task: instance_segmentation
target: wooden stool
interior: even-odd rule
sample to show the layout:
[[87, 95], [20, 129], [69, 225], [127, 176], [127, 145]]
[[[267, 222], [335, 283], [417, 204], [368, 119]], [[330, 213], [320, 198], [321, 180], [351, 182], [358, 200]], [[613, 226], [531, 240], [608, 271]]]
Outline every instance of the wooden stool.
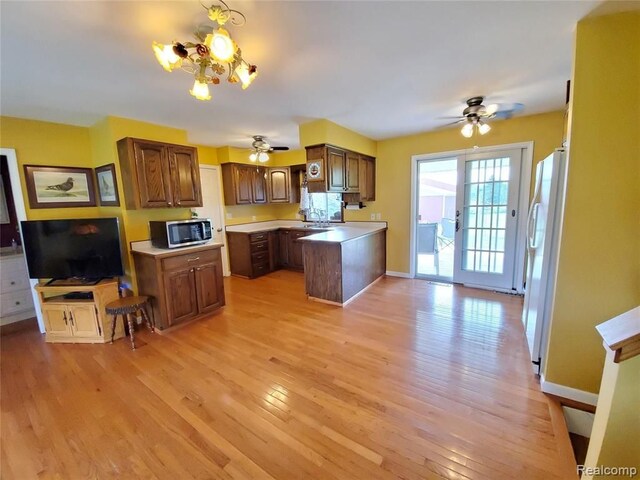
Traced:
[[105, 308], [107, 314], [112, 315], [111, 330], [111, 343], [113, 343], [116, 321], [118, 315], [122, 315], [123, 323], [126, 320], [128, 324], [130, 338], [132, 350], [135, 350], [134, 331], [133, 321], [130, 315], [140, 311], [148, 327], [153, 333], [155, 330], [155, 321], [150, 321], [146, 308], [148, 300], [148, 296], [134, 296], [121, 298], [106, 305]]

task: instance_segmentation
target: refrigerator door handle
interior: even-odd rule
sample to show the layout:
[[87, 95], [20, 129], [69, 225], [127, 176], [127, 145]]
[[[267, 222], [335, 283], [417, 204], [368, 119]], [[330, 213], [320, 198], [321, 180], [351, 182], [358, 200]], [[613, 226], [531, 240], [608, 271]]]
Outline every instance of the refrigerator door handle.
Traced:
[[[535, 226], [537, 222], [538, 213], [538, 209], [540, 205], [539, 202], [535, 202], [531, 207], [529, 211], [528, 220], [528, 230], [527, 235], [528, 239], [527, 246], [530, 254], [538, 247], [535, 243]], [[533, 231], [531, 230], [533, 226]]]

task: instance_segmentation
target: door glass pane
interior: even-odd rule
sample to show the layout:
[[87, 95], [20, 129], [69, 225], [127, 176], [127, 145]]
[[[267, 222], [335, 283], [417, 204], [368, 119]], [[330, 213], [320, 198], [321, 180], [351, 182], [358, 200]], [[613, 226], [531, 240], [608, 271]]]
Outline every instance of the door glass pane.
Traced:
[[510, 157], [483, 160], [466, 161], [465, 191], [464, 207], [462, 269], [469, 271], [473, 271], [502, 274], [503, 270], [505, 243], [505, 230], [506, 226], [510, 163]]
[[[442, 160], [426, 161], [419, 161], [418, 166], [418, 197], [417, 202], [418, 218], [416, 239], [417, 251], [417, 274], [448, 279], [453, 278], [454, 254], [456, 197], [457, 179], [457, 166], [458, 162], [456, 158], [447, 158]], [[469, 189], [464, 193], [467, 198], [474, 199], [469, 203], [473, 205], [478, 204], [478, 182], [468, 185]], [[477, 207], [471, 207], [465, 210], [470, 210], [467, 216], [475, 222]], [[478, 175], [478, 168], [473, 172], [474, 165], [468, 165], [467, 176]]]

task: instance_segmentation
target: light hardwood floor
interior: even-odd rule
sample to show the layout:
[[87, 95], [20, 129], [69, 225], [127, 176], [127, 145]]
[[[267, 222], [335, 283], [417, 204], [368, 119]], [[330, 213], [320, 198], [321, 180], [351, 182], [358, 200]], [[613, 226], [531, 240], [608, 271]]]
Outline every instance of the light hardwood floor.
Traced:
[[56, 478], [104, 478], [347, 479], [572, 479], [554, 431], [547, 401], [532, 375], [520, 320], [522, 298], [413, 280], [384, 278], [344, 309], [305, 300], [302, 274], [280, 271], [255, 280], [225, 279], [227, 306], [219, 313], [166, 335], [136, 334], [138, 349], [134, 353], [125, 338], [112, 345], [47, 344], [36, 330], [1, 337], [1, 475], [3, 479]]

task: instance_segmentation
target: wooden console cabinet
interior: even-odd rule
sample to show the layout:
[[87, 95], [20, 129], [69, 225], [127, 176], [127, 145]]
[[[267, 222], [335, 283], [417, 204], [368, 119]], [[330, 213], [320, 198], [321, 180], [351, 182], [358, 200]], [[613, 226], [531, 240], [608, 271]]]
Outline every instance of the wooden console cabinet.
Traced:
[[197, 319], [213, 312], [225, 304], [221, 254], [220, 251], [221, 245], [190, 248], [186, 251], [179, 249], [165, 251], [161, 253], [152, 253], [133, 251], [139, 294], [153, 297], [150, 301], [157, 329], [163, 330], [187, 321]]
[[117, 142], [118, 152], [127, 209], [152, 208], [179, 208], [202, 207], [202, 200], [199, 167], [196, 148], [187, 146], [170, 144], [148, 140], [126, 137]]
[[[111, 340], [110, 320], [105, 311], [106, 304], [119, 298], [117, 279], [107, 279], [101, 281], [96, 285], [47, 285], [40, 282], [35, 288], [39, 298], [39, 306], [42, 312], [47, 342], [58, 343], [107, 343]], [[92, 293], [93, 299], [77, 299], [65, 298], [64, 295], [73, 292]], [[116, 323], [115, 339], [125, 336], [122, 323]]]

